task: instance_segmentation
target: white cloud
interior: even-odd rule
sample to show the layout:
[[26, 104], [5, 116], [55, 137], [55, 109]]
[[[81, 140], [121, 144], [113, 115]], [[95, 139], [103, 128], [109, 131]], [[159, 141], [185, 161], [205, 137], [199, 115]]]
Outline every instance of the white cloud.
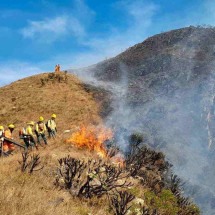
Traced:
[[21, 29], [20, 28], [20, 32], [24, 38], [34, 39], [35, 40], [46, 43], [48, 42], [50, 43], [60, 39], [64, 39], [64, 36], [69, 36], [74, 39], [79, 40], [87, 35], [87, 28], [91, 23], [95, 14], [95, 12], [90, 9], [85, 3], [84, 0], [74, 0], [72, 6], [68, 8], [57, 8], [57, 6], [52, 3], [48, 2], [49, 7], [54, 8], [55, 11], [58, 11], [59, 16], [50, 16], [50, 15], [45, 18], [41, 20], [29, 20], [27, 26]]
[[44, 40], [47, 42], [47, 40], [51, 42], [55, 40], [64, 35], [69, 34], [76, 37], [83, 36], [85, 33], [84, 26], [82, 26], [80, 22], [75, 18], [71, 16], [70, 16], [62, 15], [64, 16], [59, 16], [54, 18], [46, 19], [39, 21], [29, 21], [28, 26], [24, 27], [26, 28], [21, 29], [21, 34], [25, 37], [23, 38], [28, 38], [35, 39], [33, 38]]
[[28, 37], [32, 38], [37, 34], [43, 33], [45, 32], [49, 32], [57, 34], [64, 34], [66, 31], [66, 26], [67, 20], [64, 18], [66, 17], [57, 17], [53, 19], [48, 19], [41, 21], [29, 21], [29, 25], [26, 28], [22, 29], [22, 33], [24, 37]]

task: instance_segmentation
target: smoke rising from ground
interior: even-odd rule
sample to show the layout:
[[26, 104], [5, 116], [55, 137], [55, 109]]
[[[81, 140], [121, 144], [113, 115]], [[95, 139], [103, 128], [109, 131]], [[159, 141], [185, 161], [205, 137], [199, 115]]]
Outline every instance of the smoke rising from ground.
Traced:
[[113, 112], [106, 119], [106, 124], [114, 128], [118, 136], [118, 142], [125, 152], [128, 145], [128, 136], [135, 132], [142, 132], [148, 145], [165, 153], [168, 159], [174, 166], [174, 172], [182, 179], [186, 182], [185, 193], [193, 198], [200, 206], [204, 214], [210, 215], [215, 213], [215, 189], [214, 185], [215, 175], [214, 165], [215, 161], [213, 150], [214, 146], [215, 114], [215, 60], [210, 54], [215, 52], [210, 46], [205, 39], [208, 35], [203, 31], [199, 32], [198, 29], [188, 36], [179, 41], [170, 49], [171, 55], [162, 55], [156, 59], [151, 58], [151, 64], [155, 63], [159, 60], [159, 67], [162, 67], [161, 72], [154, 71], [147, 71], [145, 75], [141, 79], [141, 69], [145, 70], [145, 62], [135, 68], [127, 65], [125, 61], [118, 63], [117, 71], [119, 75], [116, 81], [104, 80], [100, 78], [103, 73], [102, 66], [111, 62], [104, 62], [99, 64], [100, 76], [93, 71], [98, 70], [97, 65], [90, 68], [77, 71], [77, 73], [83, 80], [112, 92], [112, 100]]

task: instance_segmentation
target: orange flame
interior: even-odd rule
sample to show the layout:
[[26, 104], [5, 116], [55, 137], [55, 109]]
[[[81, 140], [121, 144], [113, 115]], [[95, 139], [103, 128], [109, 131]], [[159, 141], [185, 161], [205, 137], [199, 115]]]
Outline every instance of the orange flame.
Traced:
[[111, 129], [108, 129], [103, 126], [96, 126], [90, 125], [92, 126], [81, 126], [79, 130], [79, 131], [76, 132], [72, 134], [72, 136], [65, 142], [71, 143], [75, 146], [82, 148], [87, 148], [91, 151], [93, 151], [97, 152], [98, 155], [104, 158], [105, 157], [107, 157], [107, 151], [104, 145], [104, 142], [107, 140], [112, 139], [113, 135]]

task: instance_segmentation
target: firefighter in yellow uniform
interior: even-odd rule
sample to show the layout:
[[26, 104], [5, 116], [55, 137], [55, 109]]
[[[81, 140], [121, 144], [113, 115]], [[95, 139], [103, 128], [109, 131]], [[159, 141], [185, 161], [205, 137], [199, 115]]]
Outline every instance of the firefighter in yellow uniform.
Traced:
[[57, 128], [56, 121], [56, 114], [52, 114], [51, 117], [51, 119], [46, 123], [49, 136], [49, 138], [54, 137], [52, 138], [56, 137]]
[[35, 146], [37, 150], [37, 145], [35, 140], [34, 137], [33, 130], [34, 126], [34, 122], [32, 121], [31, 121], [27, 123], [27, 126], [25, 130], [26, 136], [25, 134], [26, 138], [24, 140], [27, 148], [30, 146]]
[[46, 131], [46, 126], [44, 122], [44, 118], [42, 116], [38, 119], [40, 120], [36, 123], [36, 128], [35, 132], [37, 137], [37, 140], [38, 144], [41, 144], [41, 140], [42, 138], [46, 146], [48, 144], [47, 141], [45, 133]]

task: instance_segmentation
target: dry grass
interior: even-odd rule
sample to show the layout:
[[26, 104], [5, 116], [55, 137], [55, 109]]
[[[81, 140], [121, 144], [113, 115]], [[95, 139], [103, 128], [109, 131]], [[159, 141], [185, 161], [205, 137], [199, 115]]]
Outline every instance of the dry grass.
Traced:
[[6, 125], [13, 122], [18, 128], [24, 126], [26, 122], [31, 121], [29, 120], [37, 121], [41, 114], [47, 121], [52, 113], [56, 113], [58, 117], [57, 118], [58, 127], [60, 132], [66, 129], [73, 129], [83, 123], [97, 123], [101, 121], [99, 115], [100, 107], [98, 103], [93, 99], [93, 95], [90, 93], [85, 91], [80, 81], [74, 75], [68, 75], [68, 84], [62, 83], [48, 84], [42, 87], [40, 80], [42, 78], [47, 77], [47, 73], [35, 76], [34, 76], [17, 81], [0, 89], [1, 110], [0, 111], [0, 124]]
[[47, 73], [20, 80], [0, 89], [1, 110], [0, 111], [0, 124], [6, 126], [10, 123], [14, 123], [16, 127], [15, 133], [15, 139], [19, 141], [18, 134], [19, 129], [26, 125], [25, 123], [32, 120], [36, 122], [41, 114], [47, 121], [52, 113], [57, 113], [58, 134], [58, 138], [49, 142], [49, 146], [45, 148], [40, 148], [38, 153], [40, 153], [42, 164], [46, 166], [40, 172], [35, 172], [31, 175], [25, 173], [21, 173], [18, 160], [21, 160], [21, 151], [17, 149], [15, 155], [8, 158], [0, 159], [0, 185], [2, 192], [0, 192], [0, 214], [5, 215], [45, 215], [50, 215], [54, 214], [63, 215], [72, 214], [76, 215], [94, 214], [108, 214], [108, 207], [105, 199], [89, 201], [72, 198], [68, 192], [57, 190], [54, 185], [54, 172], [59, 158], [69, 155], [74, 157], [86, 159], [93, 156], [93, 155], [85, 151], [74, 148], [64, 143], [64, 139], [72, 134], [63, 134], [63, 130], [73, 130], [85, 123], [92, 123], [96, 124], [102, 121], [99, 115], [100, 109], [100, 105], [94, 99], [92, 93], [86, 91], [79, 80], [74, 75], [68, 75], [68, 83], [63, 83], [47, 84], [41, 87], [41, 78], [47, 78]]
[[35, 172], [31, 175], [26, 173], [21, 173], [20, 166], [17, 161], [21, 159], [21, 154], [16, 154], [8, 158], [1, 159], [0, 173], [0, 187], [4, 190], [0, 194], [0, 214], [9, 215], [33, 215], [31, 214], [40, 215], [50, 215], [54, 214], [63, 215], [73, 215], [81, 214], [79, 215], [96, 214], [109, 214], [108, 211], [107, 200], [105, 199], [82, 200], [74, 198], [67, 192], [55, 188], [54, 183], [56, 165], [59, 158], [69, 155], [78, 158], [86, 159], [94, 156], [93, 154], [86, 152], [88, 151], [79, 150], [63, 143], [62, 145], [58, 139], [50, 143], [52, 144], [44, 149], [40, 148], [39, 152], [40, 154], [42, 163], [44, 167], [41, 171]]
[[[41, 78], [47, 77], [47, 74], [36, 75], [13, 83], [0, 89], [1, 110], [0, 111], [0, 124], [5, 126], [9, 123], [16, 124], [15, 137], [18, 141], [18, 130], [24, 126], [27, 121], [37, 121], [41, 114], [47, 120], [53, 112], [57, 114], [58, 136], [56, 139], [49, 141], [49, 145], [31, 153], [39, 153], [41, 158], [41, 163], [45, 168], [32, 174], [22, 173], [19, 162], [22, 158], [20, 149], [16, 149], [16, 154], [7, 158], [0, 158], [0, 215], [74, 215], [107, 215], [114, 214], [110, 210], [107, 197], [98, 198], [94, 198], [90, 200], [74, 198], [68, 191], [57, 189], [54, 184], [57, 164], [60, 158], [68, 156], [84, 160], [93, 159], [98, 155], [73, 147], [64, 141], [72, 134], [62, 132], [70, 128], [71, 132], [82, 124], [94, 123], [95, 125], [103, 121], [100, 116], [101, 104], [95, 101], [93, 93], [88, 90], [86, 91], [83, 86], [77, 78], [71, 75], [68, 76], [68, 83], [47, 84], [41, 88]], [[158, 208], [163, 205], [162, 198], [156, 196], [151, 191], [147, 191], [144, 186], [140, 185], [138, 180], [132, 179], [133, 188], [128, 190], [137, 197], [144, 200], [146, 192], [150, 199], [157, 199]], [[132, 214], [137, 214], [135, 210], [137, 206], [134, 204]], [[166, 210], [163, 214], [177, 214], [175, 213], [166, 213]], [[172, 203], [167, 202], [166, 205], [172, 205]]]

